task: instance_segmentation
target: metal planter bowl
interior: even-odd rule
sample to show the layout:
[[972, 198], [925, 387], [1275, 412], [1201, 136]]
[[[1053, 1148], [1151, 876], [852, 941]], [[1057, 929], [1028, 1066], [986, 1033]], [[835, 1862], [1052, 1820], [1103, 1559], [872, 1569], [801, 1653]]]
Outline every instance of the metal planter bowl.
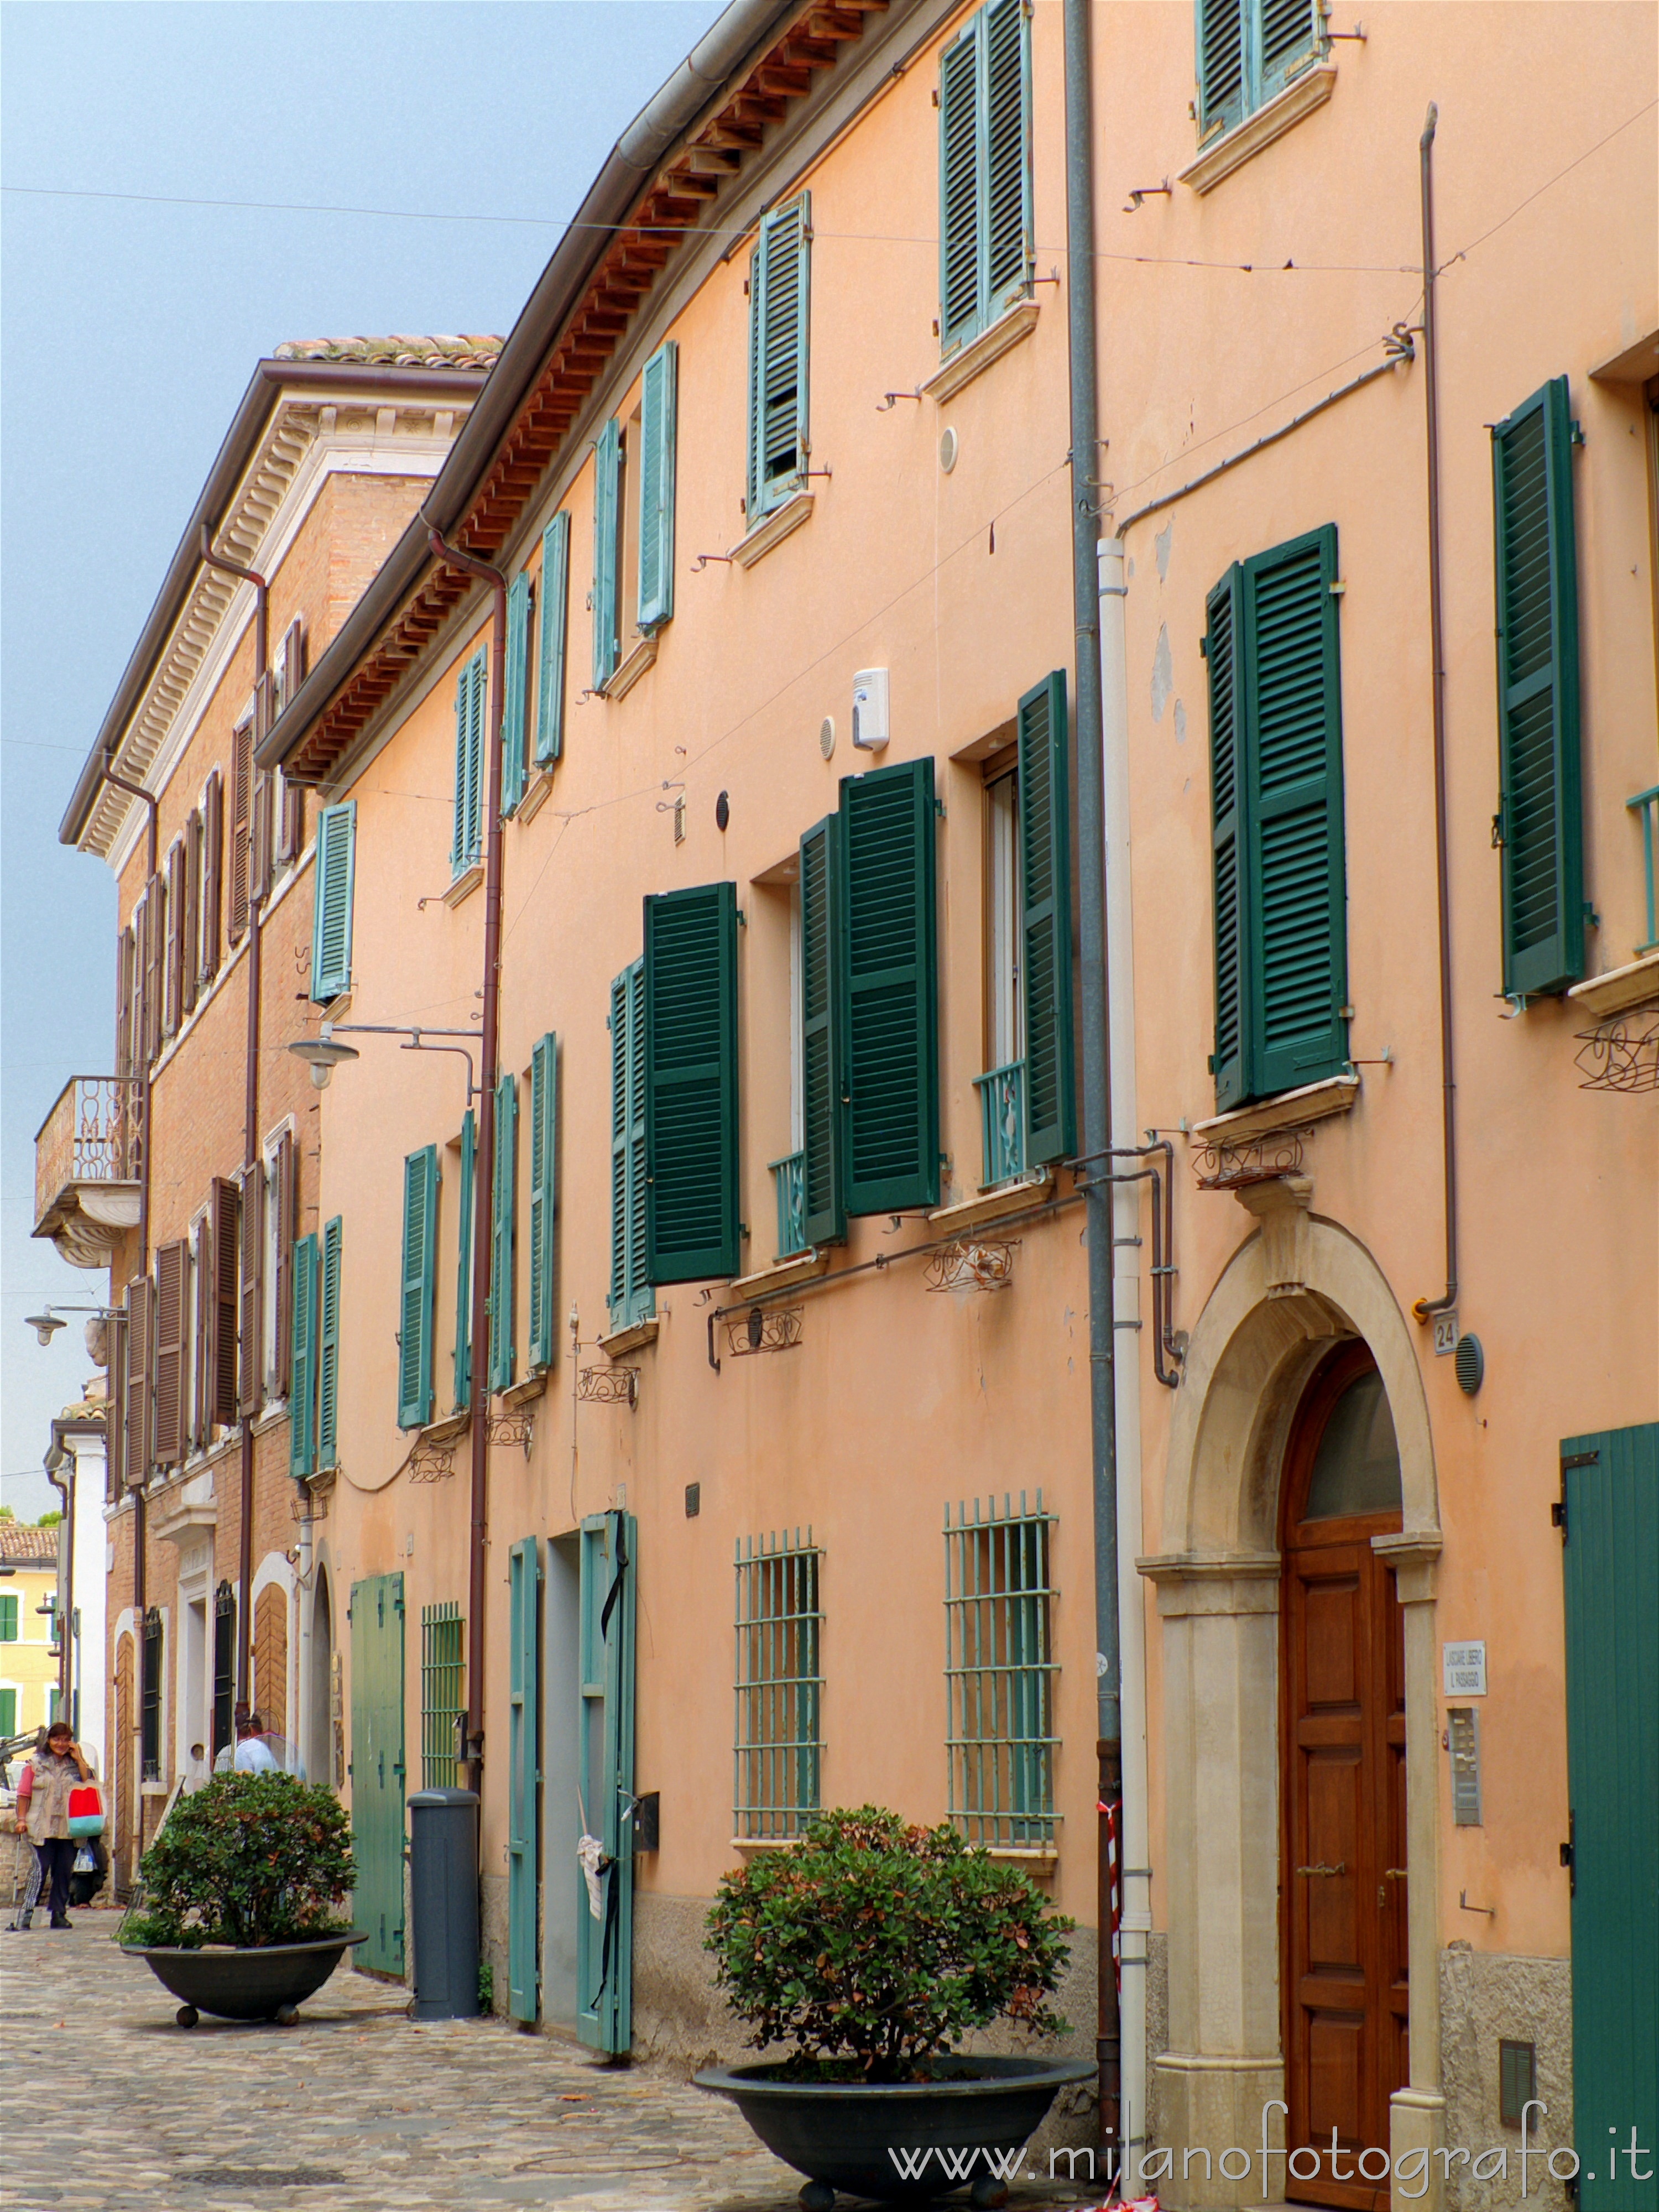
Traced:
[[[902, 2084], [817, 2083], [778, 2080], [769, 2065], [708, 2068], [693, 2076], [696, 2086], [732, 2099], [756, 2134], [777, 2156], [810, 2178], [802, 2203], [826, 2212], [835, 2191], [884, 2202], [918, 2203], [968, 2185], [976, 2203], [994, 2206], [1006, 2199], [995, 2165], [971, 2154], [990, 2151], [1000, 2160], [1021, 2147], [1040, 2124], [1060, 2087], [1094, 2077], [1091, 2061], [959, 2055], [934, 2061], [935, 2080]], [[910, 2169], [905, 2177], [894, 2151]]]
[[128, 1954], [143, 1958], [166, 1989], [182, 2001], [177, 2015], [180, 2027], [193, 2027], [200, 2011], [233, 2021], [292, 2022], [298, 2006], [326, 1983], [349, 1948], [368, 1940], [366, 1932], [350, 1931], [290, 1944], [241, 1949], [122, 1946]]

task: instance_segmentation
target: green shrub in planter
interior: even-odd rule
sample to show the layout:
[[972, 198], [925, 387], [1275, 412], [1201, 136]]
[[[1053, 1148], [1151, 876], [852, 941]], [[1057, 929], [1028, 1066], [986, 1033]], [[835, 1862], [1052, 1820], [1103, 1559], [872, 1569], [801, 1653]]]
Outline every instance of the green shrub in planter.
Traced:
[[214, 1943], [247, 1948], [299, 1942], [349, 1929], [337, 1911], [356, 1884], [348, 1817], [326, 1786], [306, 1784], [280, 1772], [232, 1773], [216, 1777], [196, 1793], [179, 1798], [141, 1864], [142, 1902], [122, 1927], [121, 1940], [128, 1944], [195, 1948]]
[[795, 2047], [781, 2071], [791, 2079], [890, 2082], [928, 2079], [928, 2059], [952, 2050], [965, 2034], [1005, 2017], [1036, 2034], [1061, 2034], [1067, 2026], [1049, 2003], [1070, 1954], [1064, 1938], [1076, 1923], [1056, 1912], [1023, 1873], [967, 1844], [951, 1827], [908, 1827], [893, 1813], [869, 1807], [817, 1817], [797, 1846], [765, 1854], [724, 1879], [708, 1918], [706, 1947], [716, 1959], [715, 1978], [757, 2048], [784, 2041]]

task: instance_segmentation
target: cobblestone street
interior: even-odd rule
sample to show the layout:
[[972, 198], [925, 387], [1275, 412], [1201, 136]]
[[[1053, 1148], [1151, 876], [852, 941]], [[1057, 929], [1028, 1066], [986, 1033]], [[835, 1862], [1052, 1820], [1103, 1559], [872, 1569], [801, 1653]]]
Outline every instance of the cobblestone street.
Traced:
[[[568, 2206], [579, 2212], [794, 2212], [800, 2178], [763, 2151], [732, 2106], [660, 2070], [605, 2068], [563, 2039], [521, 2034], [500, 2021], [411, 2023], [403, 1990], [342, 1968], [287, 2029], [203, 2021], [190, 2033], [175, 2026], [173, 2002], [143, 1965], [114, 1948], [115, 1912], [82, 1911], [70, 1934], [10, 1936], [0, 1953], [0, 2020], [6, 2081], [8, 2212], [388, 2212], [407, 2207]], [[1024, 2207], [1076, 2202], [1070, 2190], [1017, 2191]]]

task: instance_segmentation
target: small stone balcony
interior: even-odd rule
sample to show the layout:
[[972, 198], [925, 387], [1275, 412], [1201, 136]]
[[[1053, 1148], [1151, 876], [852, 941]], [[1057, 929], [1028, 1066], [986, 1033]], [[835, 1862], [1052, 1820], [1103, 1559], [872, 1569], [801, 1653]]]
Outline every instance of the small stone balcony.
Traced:
[[108, 1076], [73, 1076], [51, 1109], [36, 1137], [35, 1237], [51, 1238], [64, 1260], [79, 1267], [105, 1267], [121, 1237], [139, 1224], [142, 1165], [141, 1096], [138, 1079]]

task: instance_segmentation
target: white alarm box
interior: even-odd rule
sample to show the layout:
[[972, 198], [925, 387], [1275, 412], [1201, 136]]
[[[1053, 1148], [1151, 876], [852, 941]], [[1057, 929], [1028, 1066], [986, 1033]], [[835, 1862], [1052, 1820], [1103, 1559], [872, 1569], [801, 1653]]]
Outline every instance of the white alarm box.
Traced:
[[854, 748], [874, 750], [885, 746], [890, 739], [889, 672], [884, 667], [857, 672], [853, 681], [852, 740]]

